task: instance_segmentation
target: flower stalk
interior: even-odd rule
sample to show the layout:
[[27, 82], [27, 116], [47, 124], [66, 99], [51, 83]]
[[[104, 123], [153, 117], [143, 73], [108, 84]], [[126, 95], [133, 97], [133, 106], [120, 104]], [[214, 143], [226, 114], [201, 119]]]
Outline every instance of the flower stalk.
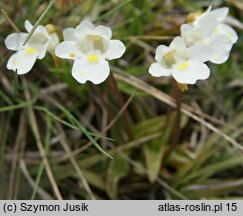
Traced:
[[[111, 72], [108, 78], [108, 84], [111, 91], [114, 95], [114, 97], [120, 109], [124, 106], [124, 101], [121, 93], [118, 88], [117, 84], [115, 80], [112, 72]], [[127, 134], [130, 141], [132, 138], [132, 129], [127, 113], [127, 111], [124, 111], [122, 115], [126, 128]]]

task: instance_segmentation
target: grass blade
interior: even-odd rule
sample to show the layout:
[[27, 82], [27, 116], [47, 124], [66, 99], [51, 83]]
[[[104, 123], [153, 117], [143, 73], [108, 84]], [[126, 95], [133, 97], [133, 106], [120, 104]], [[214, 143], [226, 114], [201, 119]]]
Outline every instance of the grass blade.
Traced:
[[50, 2], [47, 7], [41, 15], [37, 21], [34, 25], [32, 29], [27, 36], [23, 45], [25, 45], [28, 41], [34, 32], [35, 30], [42, 20], [53, 4], [54, 2], [54, 0], [50, 1]]
[[58, 104], [59, 109], [65, 114], [66, 114], [66, 115], [69, 119], [70, 120], [78, 126], [79, 128], [84, 134], [92, 143], [98, 150], [110, 158], [113, 159], [113, 157], [103, 150], [95, 140], [86, 129], [83, 125], [81, 125], [79, 121], [65, 108], [62, 105]]

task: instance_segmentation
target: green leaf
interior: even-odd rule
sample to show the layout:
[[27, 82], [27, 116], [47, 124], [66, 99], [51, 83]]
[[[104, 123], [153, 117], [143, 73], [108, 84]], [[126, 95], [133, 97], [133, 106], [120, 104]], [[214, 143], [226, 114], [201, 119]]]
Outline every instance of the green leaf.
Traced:
[[103, 190], [105, 189], [105, 184], [103, 178], [103, 176], [99, 174], [95, 173], [97, 172], [86, 171], [88, 170], [83, 170], [83, 173], [85, 178], [90, 185], [95, 186], [95, 187], [100, 189]]
[[[161, 136], [150, 141], [145, 144], [143, 148], [145, 159], [146, 166], [148, 170], [148, 177], [151, 182], [154, 182], [158, 176], [161, 165], [162, 160], [165, 150], [169, 144], [169, 140], [172, 130], [174, 124], [175, 114], [176, 113], [172, 113], [170, 121], [167, 123], [165, 116], [162, 116], [146, 120], [140, 123], [135, 127], [134, 132], [137, 136], [141, 136], [148, 135], [152, 133], [157, 133], [161, 132]], [[181, 121], [184, 123], [180, 124], [183, 126], [185, 121]]]
[[138, 88], [133, 87], [130, 85], [123, 82], [118, 81], [118, 88], [123, 92], [129, 95], [133, 94], [137, 96], [145, 96], [148, 94], [143, 92], [143, 91], [136, 89]]
[[116, 199], [117, 197], [118, 187], [118, 183], [121, 178], [125, 176], [128, 172], [128, 165], [124, 158], [120, 156], [116, 156], [114, 160], [110, 161], [109, 167], [108, 170], [108, 178], [106, 182], [106, 189], [108, 194], [111, 199]]
[[165, 116], [160, 116], [146, 120], [143, 121], [136, 125], [133, 130], [134, 130], [134, 137], [139, 138], [144, 136], [145, 135], [149, 135], [154, 133], [158, 133], [156, 132], [161, 131], [165, 121]]
[[166, 147], [170, 143], [168, 143], [173, 126], [174, 120], [173, 118], [173, 121], [170, 121], [169, 124], [162, 128], [162, 133], [161, 137], [155, 139], [150, 142], [149, 142], [144, 146], [144, 150], [146, 162], [146, 164], [148, 171], [148, 176], [150, 181], [153, 182], [155, 181], [159, 173], [160, 168], [161, 166], [162, 158], [164, 154]]
[[158, 174], [160, 167], [163, 153], [164, 153], [166, 143], [168, 135], [168, 127], [163, 130], [162, 130], [165, 123], [165, 119], [164, 115], [159, 117], [154, 118], [147, 120], [145, 120], [138, 124], [134, 129], [134, 134], [138, 137], [144, 136], [152, 133], [161, 132], [161, 136], [152, 140], [148, 142], [143, 146], [143, 150], [145, 155], [145, 160], [146, 166], [148, 170], [148, 175], [150, 182], [154, 182]]

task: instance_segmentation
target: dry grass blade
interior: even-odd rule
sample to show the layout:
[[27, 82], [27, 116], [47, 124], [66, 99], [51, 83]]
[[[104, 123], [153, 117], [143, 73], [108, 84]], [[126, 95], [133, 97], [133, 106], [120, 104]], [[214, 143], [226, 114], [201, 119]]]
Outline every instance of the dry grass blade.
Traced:
[[[175, 102], [173, 98], [160, 91], [141, 80], [135, 77], [128, 74], [123, 73], [120, 69], [116, 68], [113, 69], [118, 73], [114, 73], [114, 77], [117, 79], [122, 81], [133, 86], [134, 87], [143, 91], [155, 98], [175, 108], [176, 106]], [[194, 114], [185, 107], [189, 107], [188, 105], [182, 104], [181, 112], [200, 123], [206, 126], [207, 128], [216, 133], [222, 137], [226, 140], [230, 142], [230, 143], [238, 148], [243, 151], [243, 146], [242, 146], [236, 141], [226, 134], [221, 131], [211, 124], [198, 116]]]
[[122, 38], [124, 40], [135, 40], [133, 39], [137, 40], [135, 39], [144, 40], [160, 40], [164, 41], [165, 40], [170, 40], [174, 38], [171, 36], [166, 36], [150, 35], [137, 35], [135, 36], [130, 36]]
[[219, 182], [205, 185], [194, 185], [188, 186], [183, 189], [187, 190], [193, 190], [197, 191], [204, 190], [210, 190], [214, 189], [212, 190], [223, 189], [233, 187], [242, 186], [243, 184], [243, 179], [239, 179], [234, 181], [233, 180], [227, 181], [220, 183]]
[[136, 38], [131, 38], [131, 40], [130, 38], [131, 42], [143, 48], [148, 51], [153, 52], [155, 52], [154, 48], [148, 44]]
[[68, 156], [74, 168], [77, 173], [78, 177], [80, 178], [81, 184], [89, 195], [92, 200], [95, 200], [95, 197], [90, 188], [87, 181], [86, 180], [78, 164], [74, 158], [74, 157], [70, 148], [69, 147], [68, 141], [62, 128], [61, 129], [61, 125], [58, 123], [56, 123], [56, 127], [58, 131], [59, 132], [55, 131], [57, 135], [59, 133], [63, 134], [63, 136], [61, 140], [60, 141], [61, 144], [67, 154], [67, 158]]
[[4, 9], [1, 9], [1, 11], [11, 26], [16, 32], [20, 32], [19, 28], [18, 28], [12, 20], [7, 14]]
[[[124, 112], [128, 106], [131, 102], [134, 97], [133, 95], [131, 96], [130, 96], [128, 100], [124, 103], [123, 107], [121, 107], [120, 111], [118, 113], [110, 122], [102, 131], [101, 134], [103, 134], [109, 130], [116, 122], [119, 118]], [[92, 144], [93, 143], [89, 142], [87, 144], [81, 147], [81, 148], [74, 151], [72, 153], [73, 156], [77, 155], [83, 151], [91, 146]], [[64, 161], [68, 159], [68, 158], [66, 155], [61, 158], [59, 158], [59, 161]], [[99, 137], [95, 138], [95, 140], [97, 141], [101, 138]]]
[[[28, 171], [25, 163], [23, 159], [21, 159], [19, 163], [20, 167], [21, 170], [28, 182], [31, 186], [32, 188], [36, 188], [38, 186], [36, 186], [34, 181], [31, 177]], [[43, 188], [38, 187], [37, 192], [40, 197], [44, 200], [53, 200], [53, 196], [52, 198], [47, 192], [42, 189]]]
[[[45, 152], [43, 145], [41, 141], [40, 134], [37, 123], [35, 115], [32, 107], [30, 105], [28, 108], [28, 111], [33, 132], [36, 139], [37, 146], [43, 159], [43, 160], [47, 174], [57, 199], [62, 200], [62, 196], [60, 192], [54, 177], [52, 172], [48, 161], [46, 157]], [[24, 76], [22, 80], [25, 91], [24, 92], [26, 100], [30, 102], [31, 98], [29, 91], [28, 92], [28, 87], [26, 79], [25, 80]]]
[[8, 198], [9, 199], [11, 199], [13, 197], [14, 185], [16, 170], [17, 165], [19, 157], [19, 153], [18, 153], [22, 142], [24, 142], [25, 138], [26, 130], [25, 119], [24, 112], [21, 112], [19, 123], [19, 126], [17, 135], [13, 152], [13, 156], [11, 166], [11, 170], [9, 180]]
[[227, 16], [226, 19], [226, 23], [233, 26], [234, 27], [236, 27], [240, 29], [241, 30], [243, 30], [243, 23], [241, 22], [240, 21], [240, 20], [234, 18], [229, 16]]
[[102, 133], [104, 133], [108, 131], [115, 123], [122, 114], [126, 109], [131, 102], [134, 97], [134, 95], [131, 95], [129, 98], [124, 104], [121, 108], [118, 113], [109, 123], [102, 131]]

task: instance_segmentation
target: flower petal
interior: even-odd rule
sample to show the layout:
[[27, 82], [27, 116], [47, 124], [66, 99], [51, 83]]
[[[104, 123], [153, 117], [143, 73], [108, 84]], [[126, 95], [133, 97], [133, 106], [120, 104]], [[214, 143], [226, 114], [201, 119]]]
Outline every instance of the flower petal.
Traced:
[[110, 60], [119, 58], [124, 54], [125, 50], [126, 49], [124, 45], [121, 41], [117, 40], [110, 40], [109, 45], [109, 47], [107, 51], [106, 51], [104, 55], [106, 59]]
[[198, 24], [198, 22], [206, 16], [208, 16], [212, 9], [212, 5], [210, 5], [205, 12], [201, 14], [198, 16], [196, 16], [194, 22], [191, 24], [194, 25], [194, 26]]
[[181, 34], [181, 36], [184, 40], [188, 46], [190, 46], [194, 45], [197, 41], [201, 40], [202, 34], [200, 34], [200, 31], [195, 27], [190, 26], [192, 25], [186, 24], [182, 24], [180, 28]]
[[149, 72], [152, 76], [157, 77], [166, 76], [170, 76], [172, 72], [172, 70], [170, 69], [166, 69], [168, 68], [163, 67], [158, 63], [153, 63], [149, 68]]
[[46, 54], [47, 48], [51, 40], [50, 36], [48, 35], [46, 35], [41, 32], [34, 32], [33, 34], [26, 44], [25, 47], [34, 48], [37, 50], [38, 50], [38, 59], [43, 59]]
[[211, 16], [207, 16], [199, 21], [197, 25], [196, 25], [189, 31], [185, 34], [185, 37], [182, 37], [186, 40], [192, 40], [194, 44], [198, 42], [200, 42], [205, 39], [212, 36], [210, 35], [214, 34], [213, 33], [217, 25], [217, 23], [215, 19]]
[[184, 41], [182, 37], [177, 36], [177, 37], [174, 38], [169, 47], [170, 48], [181, 49], [185, 49], [186, 47], [185, 41]]
[[63, 37], [65, 41], [75, 41], [76, 40], [75, 33], [75, 29], [73, 28], [68, 28], [64, 29], [63, 33]]
[[19, 74], [19, 75], [28, 73], [32, 68], [37, 58], [38, 53], [37, 52], [33, 52], [32, 54], [27, 53], [26, 50], [21, 50], [14, 54], [10, 57], [7, 63], [7, 68], [10, 70], [12, 70], [16, 71], [17, 69], [17, 74]]
[[33, 26], [27, 19], [25, 22], [25, 29], [28, 31], [26, 32], [30, 32], [33, 27]]
[[86, 60], [86, 58], [83, 58], [83, 59], [75, 61], [72, 70], [72, 76], [80, 83], [85, 83], [86, 81], [90, 81], [95, 84], [97, 84], [101, 83], [106, 80], [110, 72], [110, 68], [108, 63], [105, 59], [101, 58], [99, 58], [98, 62], [93, 62], [91, 63]]
[[208, 78], [210, 74], [210, 71], [207, 65], [206, 64], [194, 61], [189, 61], [185, 62], [180, 62], [174, 66], [174, 71], [173, 69], [172, 75], [175, 79], [177, 82], [185, 84], [195, 84], [197, 80], [203, 80]]
[[218, 23], [214, 17], [210, 15], [209, 15], [199, 20], [198, 24], [194, 27], [195, 31], [198, 31], [201, 36], [201, 38], [206, 38], [210, 36], [211, 36], [211, 35], [215, 29]]
[[110, 28], [102, 25], [97, 26], [94, 30], [94, 34], [96, 34], [102, 36], [102, 37], [110, 39], [112, 36], [112, 32]]
[[210, 57], [209, 61], [210, 61], [216, 64], [221, 64], [228, 60], [230, 50], [231, 50], [233, 44], [229, 38], [227, 36], [223, 35], [216, 35], [216, 34], [212, 36], [208, 45], [209, 45], [212, 50], [212, 54]]
[[188, 48], [187, 51], [188, 58], [191, 60], [193, 60], [201, 62], [205, 62], [209, 60], [212, 55], [213, 50], [209, 46], [202, 44], [199, 43], [195, 45]]
[[72, 41], [64, 41], [57, 45], [55, 52], [56, 56], [61, 57], [59, 58], [69, 59], [73, 59], [73, 60], [81, 58], [82, 53], [81, 53], [76, 44], [76, 42]]
[[83, 21], [78, 25], [80, 25], [84, 26], [92, 30], [95, 28], [95, 27], [92, 22], [89, 21], [89, 20], [85, 20]]
[[38, 50], [38, 59], [43, 59], [46, 54], [47, 48], [51, 40], [51, 38], [47, 31], [45, 27], [41, 25], [38, 25], [33, 34], [31, 36], [27, 42], [25, 46], [26, 47], [34, 48]]
[[162, 59], [164, 55], [164, 53], [165, 55], [168, 49], [168, 47], [164, 45], [160, 45], [156, 48], [155, 55], [155, 60], [158, 62], [160, 62]]
[[49, 35], [46, 28], [44, 26], [40, 25], [38, 25], [34, 32], [35, 33], [42, 33], [44, 37], [48, 38], [49, 36]]
[[229, 8], [225, 7], [221, 7], [223, 8], [219, 8], [211, 11], [210, 14], [211, 15], [218, 21], [216, 22], [220, 22], [224, 21], [224, 20], [226, 17], [229, 11]]
[[[41, 33], [45, 35], [47, 38], [49, 35], [46, 29], [43, 25], [38, 25], [34, 32], [35, 33]], [[29, 32], [32, 30], [33, 26], [27, 19], [25, 22], [25, 27], [28, 33]], [[30, 36], [33, 37], [33, 36], [34, 35]]]
[[192, 28], [192, 25], [188, 24], [183, 24], [180, 26], [180, 30], [182, 38], [183, 38], [186, 33], [192, 30], [193, 26]]
[[[8, 36], [5, 41], [6, 47], [11, 50], [19, 50], [23, 48], [28, 48], [32, 50], [35, 50], [35, 55], [37, 55], [38, 59], [41, 59], [45, 57], [46, 51], [51, 39], [45, 27], [41, 25], [38, 25], [31, 37], [29, 39], [27, 43], [26, 43], [24, 47], [23, 44], [28, 34], [26, 33], [15, 33]], [[27, 19], [25, 22], [25, 27], [28, 32], [34, 27], [31, 24]]]
[[90, 21], [86, 20], [84, 21], [82, 21], [75, 29], [75, 33], [76, 37], [81, 38], [85, 37], [89, 34], [93, 32], [94, 28], [94, 26]]
[[222, 23], [218, 25], [217, 28], [218, 32], [219, 34], [223, 34], [227, 36], [231, 41], [233, 44], [236, 43], [237, 39], [238, 41], [238, 36], [235, 30], [230, 26], [226, 24]]
[[23, 48], [23, 44], [27, 36], [27, 33], [14, 33], [9, 35], [8, 35], [5, 41], [5, 46], [6, 44], [7, 49], [12, 50], [19, 50], [22, 46]]

